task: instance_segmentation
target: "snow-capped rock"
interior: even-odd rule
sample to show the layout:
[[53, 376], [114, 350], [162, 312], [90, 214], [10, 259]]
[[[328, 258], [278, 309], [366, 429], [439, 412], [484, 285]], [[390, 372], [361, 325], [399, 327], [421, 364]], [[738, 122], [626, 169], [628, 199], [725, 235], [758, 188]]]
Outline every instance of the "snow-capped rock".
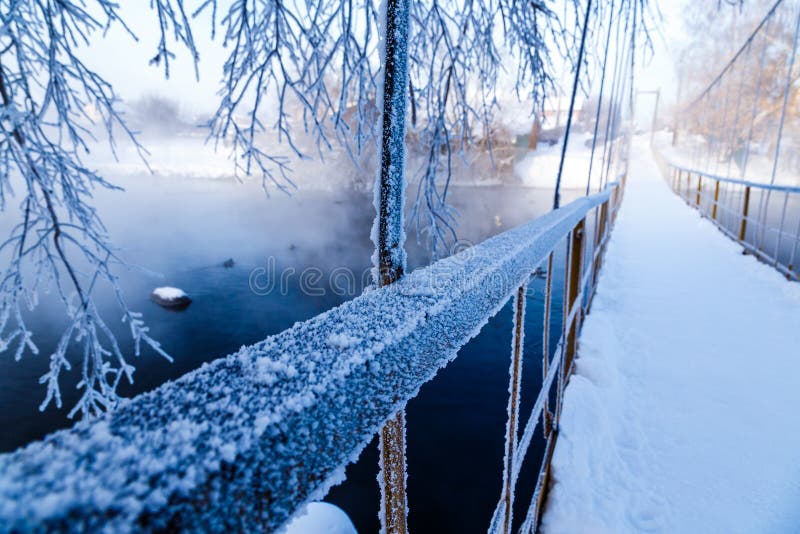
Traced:
[[154, 289], [151, 295], [151, 299], [158, 304], [163, 307], [175, 310], [182, 310], [189, 306], [193, 300], [181, 289], [167, 286]]

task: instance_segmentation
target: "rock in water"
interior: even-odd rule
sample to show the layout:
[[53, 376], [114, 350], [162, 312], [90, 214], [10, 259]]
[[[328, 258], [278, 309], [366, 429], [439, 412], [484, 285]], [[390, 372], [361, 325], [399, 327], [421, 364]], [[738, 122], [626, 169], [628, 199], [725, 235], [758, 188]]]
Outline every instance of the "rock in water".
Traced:
[[151, 299], [155, 302], [163, 307], [174, 310], [183, 310], [191, 304], [192, 300], [183, 290], [172, 287], [160, 287], [153, 290], [151, 294]]
[[223, 267], [226, 268], [233, 268], [235, 264], [234, 260], [231, 257], [223, 262]]

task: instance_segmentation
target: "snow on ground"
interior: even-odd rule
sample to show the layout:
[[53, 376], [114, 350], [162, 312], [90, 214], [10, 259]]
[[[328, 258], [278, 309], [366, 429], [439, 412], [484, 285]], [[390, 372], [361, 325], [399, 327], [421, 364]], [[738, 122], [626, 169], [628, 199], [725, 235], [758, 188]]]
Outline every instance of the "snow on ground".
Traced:
[[[147, 151], [145, 163], [133, 144], [125, 139], [118, 139], [114, 154], [102, 141], [94, 147], [90, 161], [92, 167], [109, 176], [136, 176], [151, 172], [157, 176], [168, 178], [188, 178], [198, 180], [235, 180], [236, 169], [232, 155], [232, 147], [227, 143], [222, 142], [217, 145], [213, 140], [207, 140], [206, 131], [198, 127], [197, 133], [162, 136], [153, 134], [140, 136], [140, 141]], [[292, 171], [288, 177], [295, 186], [313, 190], [327, 190], [338, 189], [351, 184], [355, 179], [356, 168], [344, 151], [328, 152], [321, 160], [313, 149], [308, 149], [311, 159], [302, 161], [297, 158], [288, 146], [278, 143], [276, 136], [264, 134], [260, 142], [264, 146], [270, 146], [276, 156], [286, 157]], [[239, 180], [261, 182], [262, 175], [255, 169], [249, 176], [240, 171], [237, 176]], [[292, 185], [280, 179], [280, 173], [276, 172], [275, 179], [292, 191]], [[272, 192], [276, 191], [274, 184], [268, 180], [266, 184]]]
[[[139, 137], [147, 152], [145, 163], [133, 144], [124, 139], [118, 139], [114, 154], [104, 142], [93, 147], [90, 165], [109, 177], [136, 176], [151, 172], [157, 176], [167, 178], [186, 178], [205, 181], [234, 180], [235, 167], [230, 146], [222, 142], [216, 147], [214, 141], [207, 141], [202, 129], [192, 135], [180, 134], [168, 137], [152, 135]], [[300, 160], [285, 143], [281, 144], [275, 135], [264, 134], [259, 144], [270, 147], [270, 152], [287, 159], [291, 184], [280, 179], [279, 172], [274, 177], [291, 191], [296, 187], [303, 190], [332, 191], [354, 186], [359, 189], [371, 191], [378, 163], [375, 145], [367, 145], [357, 166], [344, 149], [338, 148], [320, 153], [307, 141], [300, 144], [308, 159]], [[513, 144], [495, 147], [494, 160], [481, 147], [453, 157], [453, 172], [450, 185], [493, 186], [504, 184], [504, 178], [511, 175], [509, 160], [513, 160], [515, 153]], [[420, 172], [429, 155], [414, 144], [409, 149], [407, 169], [412, 183], [411, 190], [415, 190]], [[261, 182], [263, 176], [254, 168], [249, 176], [239, 170], [238, 180]], [[266, 184], [271, 191], [277, 190], [268, 179]]]
[[789, 282], [771, 268], [741, 254], [741, 249], [669, 192], [643, 143], [634, 150], [625, 202], [611, 240], [596, 299], [582, 332], [576, 372], [568, 385], [553, 466], [554, 479], [542, 525], [546, 532], [797, 532], [800, 527], [800, 386], [800, 284]]
[[[234, 180], [235, 166], [231, 156], [231, 147], [224, 143], [217, 145], [212, 141], [207, 141], [204, 130], [198, 128], [196, 132], [175, 134], [170, 136], [151, 134], [139, 136], [146, 151], [146, 164], [133, 144], [125, 139], [118, 139], [114, 152], [103, 142], [98, 143], [87, 160], [91, 167], [110, 177], [137, 177], [151, 172], [158, 177], [174, 179], [185, 178], [203, 181]], [[507, 139], [494, 143], [491, 155], [480, 146], [461, 152], [455, 150], [450, 185], [486, 187], [515, 183], [534, 188], [553, 189], [558, 171], [562, 140], [550, 147], [543, 141], [535, 152], [519, 149]], [[343, 149], [326, 150], [321, 157], [309, 142], [301, 143], [309, 158], [302, 161], [273, 135], [264, 133], [260, 143], [273, 149], [276, 155], [287, 158], [291, 183], [303, 190], [340, 190], [351, 186], [371, 192], [378, 163], [378, 156], [374, 146], [366, 147], [357, 166]], [[591, 133], [572, 132], [561, 186], [566, 189], [585, 189], [591, 153]], [[416, 191], [417, 183], [428, 159], [428, 152], [412, 142], [407, 153], [407, 168], [411, 191]], [[505, 119], [499, 125], [511, 134], [530, 131], [530, 116], [518, 113], [517, 124]], [[601, 152], [595, 154], [595, 165], [593, 169], [593, 190], [597, 190], [601, 170], [602, 144], [598, 143]], [[250, 177], [239, 171], [239, 180], [261, 182], [261, 174], [254, 170]], [[290, 190], [295, 188], [276, 174], [276, 179]], [[268, 180], [266, 184], [271, 191], [276, 191], [275, 184]]]
[[[554, 189], [557, 176], [563, 140], [551, 146], [541, 143], [536, 151], [530, 151], [519, 161], [514, 165], [514, 173], [525, 186], [549, 189]], [[591, 157], [591, 133], [572, 133], [567, 148], [567, 158], [562, 175], [562, 182], [561, 187], [565, 189], [585, 189]], [[595, 152], [595, 165], [592, 171], [593, 182], [592, 189], [597, 190], [601, 168], [600, 161], [602, 154], [602, 143], [598, 142], [599, 152]]]

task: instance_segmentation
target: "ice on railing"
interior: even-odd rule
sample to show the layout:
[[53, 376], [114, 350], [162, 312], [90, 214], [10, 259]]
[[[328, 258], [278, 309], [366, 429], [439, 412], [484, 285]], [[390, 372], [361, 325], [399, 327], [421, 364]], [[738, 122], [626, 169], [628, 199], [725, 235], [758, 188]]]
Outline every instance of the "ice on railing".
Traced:
[[264, 341], [217, 360], [122, 404], [115, 412], [93, 422], [55, 433], [10, 454], [0, 455], [0, 532], [68, 530], [119, 532], [169, 530], [206, 531], [276, 530], [305, 504], [318, 499], [343, 478], [345, 465], [355, 460], [377, 430], [431, 379], [508, 299], [513, 292], [590, 209], [608, 198], [608, 192], [578, 201], [410, 275], [395, 285], [372, 291]]

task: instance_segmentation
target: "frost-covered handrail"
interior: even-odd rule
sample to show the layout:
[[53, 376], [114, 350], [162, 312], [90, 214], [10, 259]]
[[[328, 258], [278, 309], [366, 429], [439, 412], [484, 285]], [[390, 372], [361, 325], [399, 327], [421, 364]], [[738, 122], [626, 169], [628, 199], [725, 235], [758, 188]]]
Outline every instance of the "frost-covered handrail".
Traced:
[[742, 245], [746, 252], [771, 265], [789, 279], [800, 280], [798, 265], [800, 258], [800, 210], [796, 208], [800, 193], [800, 187], [773, 185], [722, 177], [676, 164], [657, 151], [656, 155], [665, 168], [665, 176], [673, 191], [715, 224], [725, 234]]
[[684, 166], [676, 163], [668, 158], [664, 157], [666, 164], [673, 168], [690, 174], [699, 175], [721, 182], [726, 183], [747, 186], [754, 188], [779, 192], [800, 193], [800, 186], [793, 186], [770, 184], [757, 182], [741, 179], [732, 178], [711, 173], [697, 169]]
[[419, 269], [392, 286], [374, 290], [252, 346], [215, 361], [129, 401], [102, 419], [58, 432], [13, 453], [0, 456], [0, 532], [37, 530], [122, 532], [167, 530], [210, 531], [277, 529], [305, 502], [323, 497], [330, 486], [344, 479], [344, 467], [355, 459], [385, 421], [414, 396], [505, 303], [551, 253], [563, 239], [581, 227], [588, 212], [619, 198], [616, 181], [602, 192], [579, 200], [423, 269]]

